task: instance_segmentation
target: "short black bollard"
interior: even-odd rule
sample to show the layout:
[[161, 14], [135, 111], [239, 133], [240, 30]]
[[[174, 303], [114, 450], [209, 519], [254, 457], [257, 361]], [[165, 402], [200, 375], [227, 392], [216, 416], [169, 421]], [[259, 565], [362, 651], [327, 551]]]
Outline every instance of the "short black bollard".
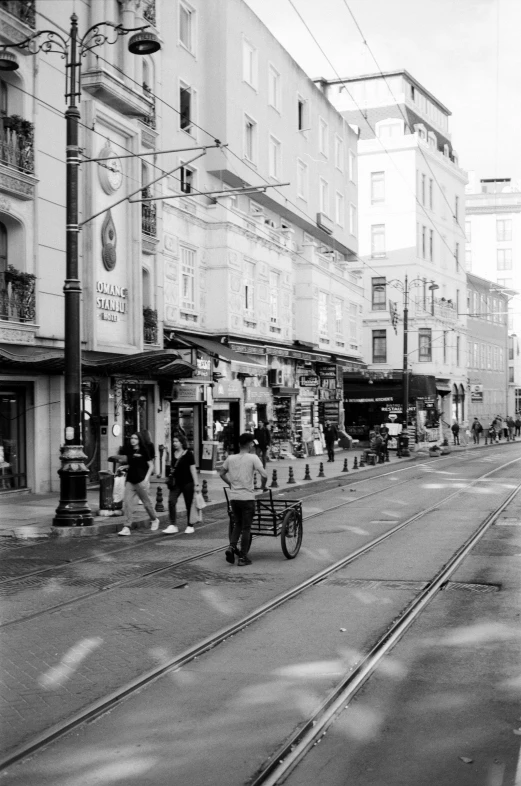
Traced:
[[319, 468], [319, 472], [318, 477], [320, 478], [325, 477], [323, 462], [320, 462]]
[[290, 484], [295, 484], [296, 482], [294, 477], [293, 468], [291, 467], [289, 467], [289, 475], [287, 483]]
[[359, 469], [358, 468], [358, 460], [356, 456], [355, 455], [353, 466], [353, 470]]
[[158, 485], [156, 493], [156, 497], [155, 510], [158, 512], [164, 512], [165, 508], [163, 502], [163, 494], [162, 487]]
[[206, 503], [209, 503], [210, 501], [208, 493], [208, 484], [206, 480], [203, 480], [202, 485], [202, 494], [203, 498]]
[[359, 463], [359, 468], [364, 468], [366, 464], [365, 463], [364, 458], [364, 454], [361, 455]]
[[345, 457], [342, 472], [348, 472], [348, 459], [346, 458]]
[[304, 480], [312, 480], [310, 473], [310, 469], [309, 464], [306, 464], [305, 467], [305, 473]]
[[270, 487], [273, 488], [278, 488], [277, 475], [277, 470], [274, 469], [272, 475], [272, 482]]
[[385, 463], [390, 462], [390, 459], [388, 451], [385, 455]]

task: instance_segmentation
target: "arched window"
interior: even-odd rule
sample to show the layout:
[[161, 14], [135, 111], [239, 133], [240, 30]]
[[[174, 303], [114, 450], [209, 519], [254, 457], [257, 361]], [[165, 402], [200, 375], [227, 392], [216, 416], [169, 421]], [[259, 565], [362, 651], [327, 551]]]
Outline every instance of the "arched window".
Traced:
[[142, 288], [143, 308], [152, 308], [151, 295], [151, 290], [150, 273], [146, 268], [142, 268]]
[[0, 221], [0, 274], [7, 272], [8, 260], [8, 240], [7, 229], [4, 223]]

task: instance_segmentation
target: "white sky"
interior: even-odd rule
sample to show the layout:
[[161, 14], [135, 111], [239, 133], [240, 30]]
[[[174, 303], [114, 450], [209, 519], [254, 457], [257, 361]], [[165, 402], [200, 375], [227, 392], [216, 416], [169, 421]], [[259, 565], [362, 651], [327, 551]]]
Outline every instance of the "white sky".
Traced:
[[[292, 0], [341, 77], [378, 72], [372, 53], [382, 71], [405, 69], [452, 111], [450, 122], [453, 144], [463, 168], [476, 171], [477, 178], [510, 177], [521, 182], [521, 0]], [[250, 7], [310, 77], [324, 76], [330, 78], [336, 76], [287, 0], [245, 0]], [[350, 8], [363, 33], [371, 52], [364, 44], [346, 5]]]

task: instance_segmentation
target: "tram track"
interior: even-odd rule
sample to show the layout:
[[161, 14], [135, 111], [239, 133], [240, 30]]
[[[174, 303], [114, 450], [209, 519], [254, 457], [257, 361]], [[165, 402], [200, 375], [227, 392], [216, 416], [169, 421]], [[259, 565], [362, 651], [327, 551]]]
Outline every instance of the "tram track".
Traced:
[[[197, 643], [102, 697], [71, 717], [51, 727], [14, 750], [0, 762], [0, 770], [4, 769], [84, 723], [100, 716], [164, 674], [187, 664], [266, 615], [315, 586], [414, 522], [420, 519], [492, 475], [521, 460], [517, 458], [501, 465], [467, 483], [442, 499], [427, 507], [354, 550], [344, 557], [258, 607], [240, 619], [211, 634]], [[378, 661], [407, 629], [425, 606], [448, 579], [473, 546], [521, 489], [520, 483], [496, 509], [489, 514], [474, 533], [404, 612], [393, 628], [394, 634], [387, 634], [372, 650], [356, 670], [359, 681], [354, 683], [355, 674], [350, 674], [342, 689], [350, 689], [354, 693], [375, 667]], [[314, 743], [308, 739], [320, 719], [321, 728], [325, 729], [347, 700], [339, 687], [334, 696], [330, 695], [322, 707], [286, 748], [277, 752], [256, 776], [255, 785], [278, 782], [267, 778], [283, 777], [275, 768], [282, 759], [293, 767], [297, 760], [293, 754], [302, 745], [306, 750]], [[346, 501], [334, 509], [350, 504], [352, 500]], [[312, 516], [325, 515], [331, 508]], [[212, 549], [212, 554], [223, 549]]]

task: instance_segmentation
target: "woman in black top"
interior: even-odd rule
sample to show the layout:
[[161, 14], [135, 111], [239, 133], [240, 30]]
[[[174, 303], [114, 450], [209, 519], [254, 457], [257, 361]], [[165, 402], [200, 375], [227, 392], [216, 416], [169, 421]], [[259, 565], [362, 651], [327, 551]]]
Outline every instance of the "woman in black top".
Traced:
[[126, 462], [118, 470], [127, 469], [123, 506], [123, 512], [127, 523], [117, 535], [126, 536], [131, 534], [130, 527], [132, 520], [133, 504], [137, 496], [141, 500], [151, 521], [151, 530], [157, 530], [159, 526], [159, 520], [156, 516], [155, 511], [148, 493], [149, 487], [149, 480], [154, 468], [154, 453], [147, 446], [140, 434], [132, 434], [130, 438], [130, 445], [124, 449], [123, 454], [126, 458]]
[[196, 531], [190, 523], [190, 513], [195, 489], [199, 490], [196, 466], [193, 453], [189, 450], [187, 441], [184, 435], [179, 434], [173, 438], [173, 449], [172, 466], [168, 483], [169, 487], [169, 514], [170, 524], [163, 532], [163, 534], [173, 534], [179, 531], [176, 525], [176, 505], [178, 498], [182, 494], [185, 502], [187, 514], [187, 526], [184, 534], [192, 534]]

